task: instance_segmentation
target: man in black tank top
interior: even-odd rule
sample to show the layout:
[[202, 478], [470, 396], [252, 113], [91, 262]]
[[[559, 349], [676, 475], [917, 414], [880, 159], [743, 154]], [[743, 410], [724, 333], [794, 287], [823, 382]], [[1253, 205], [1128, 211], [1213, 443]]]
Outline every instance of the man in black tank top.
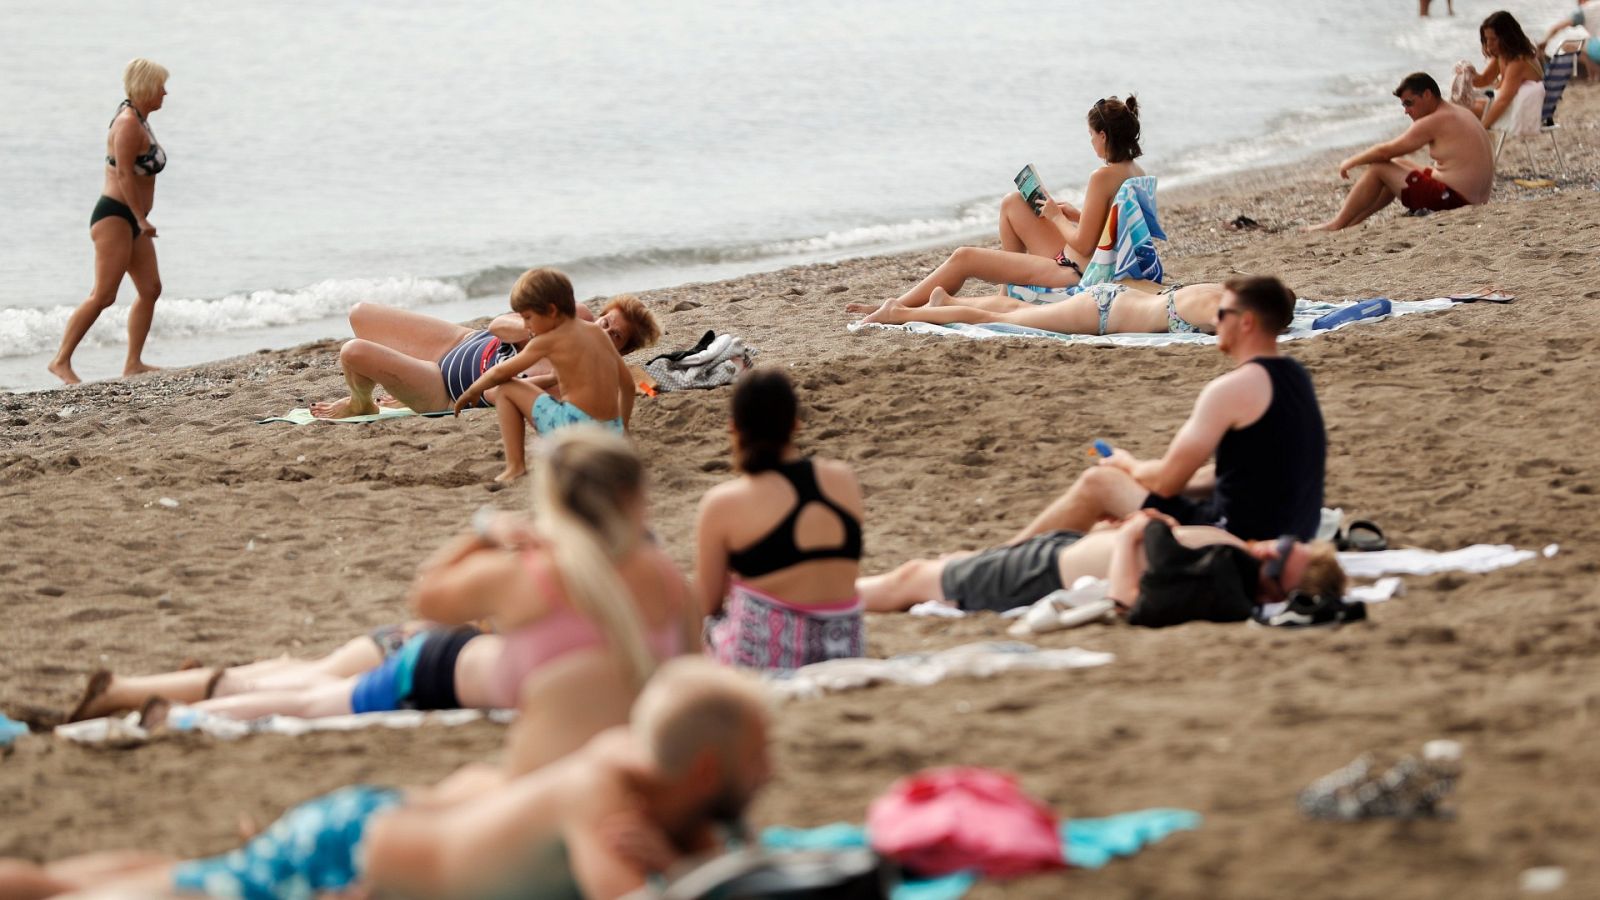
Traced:
[[1326, 448], [1324, 424], [1311, 379], [1299, 362], [1279, 355], [1277, 337], [1287, 329], [1293, 317], [1294, 295], [1276, 278], [1252, 277], [1229, 280], [1218, 309], [1216, 325], [1219, 349], [1235, 362], [1235, 368], [1204, 387], [1190, 416], [1161, 458], [1144, 461], [1119, 448], [1082, 474], [1070, 488], [1012, 540], [1018, 541], [1052, 530], [1086, 531], [1101, 519], [1125, 517], [1143, 507], [1156, 509], [1187, 525], [1217, 525], [1243, 539], [1266, 539], [1285, 534], [1309, 541], [1318, 528], [1323, 497]]

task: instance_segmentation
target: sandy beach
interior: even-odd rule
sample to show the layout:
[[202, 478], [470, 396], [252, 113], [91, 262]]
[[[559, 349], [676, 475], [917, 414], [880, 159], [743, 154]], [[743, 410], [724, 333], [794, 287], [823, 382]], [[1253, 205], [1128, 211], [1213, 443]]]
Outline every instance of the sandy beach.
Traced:
[[[900, 776], [929, 765], [968, 764], [1005, 768], [1064, 816], [1096, 816], [1155, 806], [1194, 808], [1205, 824], [1109, 867], [982, 886], [974, 897], [1508, 897], [1529, 866], [1565, 866], [1565, 897], [1598, 896], [1600, 664], [1600, 419], [1595, 402], [1600, 326], [1600, 89], [1579, 84], [1561, 104], [1568, 175], [1556, 175], [1547, 142], [1534, 145], [1554, 189], [1521, 188], [1522, 149], [1509, 148], [1491, 205], [1412, 219], [1392, 209], [1345, 233], [1303, 236], [1299, 226], [1330, 216], [1343, 194], [1332, 155], [1162, 194], [1168, 279], [1211, 282], [1239, 273], [1275, 274], [1312, 299], [1422, 299], [1493, 286], [1518, 298], [1356, 328], [1292, 345], [1319, 389], [1330, 440], [1327, 504], [1383, 524], [1393, 543], [1445, 550], [1485, 541], [1560, 553], [1490, 574], [1417, 577], [1362, 625], [1311, 634], [1208, 624], [1153, 631], [1101, 624], [1036, 640], [1116, 653], [1102, 669], [863, 691], [783, 706], [777, 732], [778, 777], [754, 810], [757, 823], [805, 826], [863, 819], [866, 802]], [[370, 627], [399, 619], [413, 566], [483, 506], [525, 508], [525, 488], [486, 490], [502, 462], [492, 415], [296, 427], [254, 421], [343, 392], [336, 339], [79, 389], [0, 396], [0, 514], [8, 547], [0, 562], [0, 711], [47, 726], [74, 702], [90, 670], [165, 671], [189, 656], [210, 665], [325, 651]], [[865, 571], [877, 573], [912, 557], [989, 545], [1010, 535], [1087, 464], [1083, 447], [1096, 436], [1154, 456], [1227, 360], [1210, 347], [1127, 349], [846, 331], [845, 302], [897, 295], [945, 256], [942, 249], [784, 270], [645, 294], [672, 347], [691, 345], [706, 328], [734, 332], [796, 378], [806, 407], [805, 449], [853, 462], [868, 492]], [[134, 750], [86, 749], [37, 733], [0, 752], [0, 855], [47, 859], [90, 850], [140, 846], [194, 856], [235, 846], [240, 815], [267, 822], [292, 803], [348, 782], [419, 783], [497, 753], [504, 729], [485, 725], [221, 741], [168, 734]], [[1411, 753], [1435, 737], [1466, 746], [1456, 821], [1322, 823], [1303, 820], [1293, 802], [1302, 786], [1364, 752]], [[730, 473], [724, 389], [640, 400], [633, 435], [652, 472], [654, 523], [679, 564], [690, 566], [696, 499]], [[879, 615], [868, 622], [871, 654], [885, 655], [1005, 636], [1001, 619], [985, 614], [957, 621]], [[1261, 230], [1227, 230], [1238, 214], [1258, 220]]]

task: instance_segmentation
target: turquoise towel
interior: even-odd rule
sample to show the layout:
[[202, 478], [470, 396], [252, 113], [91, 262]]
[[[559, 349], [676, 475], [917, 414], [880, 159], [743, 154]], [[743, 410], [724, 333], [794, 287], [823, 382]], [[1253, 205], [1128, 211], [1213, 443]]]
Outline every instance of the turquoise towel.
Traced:
[[29, 729], [26, 724], [9, 719], [6, 715], [0, 712], [0, 747], [8, 746], [18, 737], [28, 733]]
[[1106, 231], [1084, 271], [1079, 285], [1085, 286], [1114, 281], [1144, 280], [1161, 283], [1164, 273], [1153, 241], [1167, 239], [1157, 220], [1155, 203], [1156, 177], [1146, 175], [1127, 179], [1119, 188], [1112, 201]]
[[1078, 284], [1063, 288], [1023, 285], [1005, 285], [1005, 292], [1016, 299], [1032, 302], [1047, 302], [1059, 296], [1071, 296], [1090, 286], [1103, 283], [1142, 280], [1162, 284], [1164, 273], [1154, 241], [1168, 240], [1157, 218], [1155, 199], [1156, 177], [1146, 175], [1126, 179], [1114, 196], [1101, 240], [1083, 271]]
[[[1179, 809], [1147, 809], [1099, 819], [1071, 819], [1060, 826], [1064, 857], [1070, 865], [1080, 868], [1100, 868], [1116, 856], [1128, 856], [1176, 831], [1197, 829], [1203, 819], [1198, 813]], [[869, 846], [865, 827], [844, 823], [835, 823], [811, 830], [778, 826], [766, 828], [761, 835], [761, 845], [770, 850], [818, 850], [859, 848]], [[894, 891], [894, 900], [954, 900], [964, 895], [978, 879], [972, 873], [958, 873], [946, 876], [904, 883]]]
[[425, 417], [439, 417], [453, 415], [450, 410], [418, 414], [408, 408], [391, 409], [387, 408], [381, 409], [379, 413], [335, 419], [320, 419], [313, 416], [308, 407], [293, 408], [283, 415], [270, 417], [259, 420], [257, 424], [283, 422], [299, 426], [317, 422], [332, 422], [352, 424], [363, 424], [384, 420], [421, 415]]

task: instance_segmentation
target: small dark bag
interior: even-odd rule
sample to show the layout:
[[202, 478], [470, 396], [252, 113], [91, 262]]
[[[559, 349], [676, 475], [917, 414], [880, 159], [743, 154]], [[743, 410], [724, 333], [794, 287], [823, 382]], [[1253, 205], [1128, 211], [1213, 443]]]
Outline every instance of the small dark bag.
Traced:
[[1153, 520], [1146, 528], [1144, 538], [1147, 568], [1140, 580], [1140, 593], [1128, 617], [1129, 624], [1147, 627], [1165, 627], [1191, 621], [1236, 622], [1248, 620], [1253, 613], [1261, 563], [1244, 550], [1230, 545], [1213, 545], [1200, 548], [1188, 548], [1179, 543], [1165, 523]]

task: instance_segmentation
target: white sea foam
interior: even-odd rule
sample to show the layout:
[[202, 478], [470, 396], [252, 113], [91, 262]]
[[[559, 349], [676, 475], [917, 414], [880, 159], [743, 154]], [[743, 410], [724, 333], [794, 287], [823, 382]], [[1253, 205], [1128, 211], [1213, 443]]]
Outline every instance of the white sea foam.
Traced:
[[[434, 279], [410, 277], [387, 278], [327, 280], [294, 290], [261, 290], [210, 299], [160, 299], [151, 332], [154, 337], [172, 338], [286, 326], [344, 315], [352, 304], [364, 300], [408, 308], [465, 300], [465, 292], [457, 285]], [[52, 350], [57, 346], [73, 308], [67, 305], [41, 309], [0, 309], [0, 357], [23, 356]], [[101, 315], [85, 340], [87, 346], [124, 342], [131, 297], [126, 297]]]

